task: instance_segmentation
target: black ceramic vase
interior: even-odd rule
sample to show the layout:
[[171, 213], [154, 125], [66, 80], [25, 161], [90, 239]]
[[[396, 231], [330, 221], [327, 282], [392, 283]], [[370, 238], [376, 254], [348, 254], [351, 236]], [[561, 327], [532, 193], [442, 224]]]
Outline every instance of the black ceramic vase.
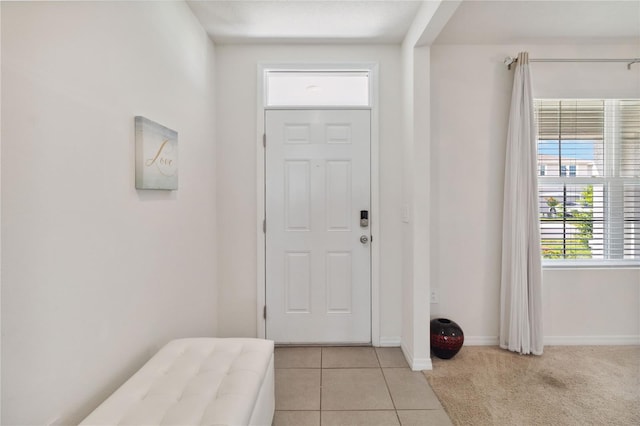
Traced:
[[445, 318], [437, 318], [430, 321], [430, 335], [431, 349], [436, 356], [443, 359], [449, 359], [456, 355], [463, 345], [464, 339], [464, 335], [462, 330], [457, 323]]

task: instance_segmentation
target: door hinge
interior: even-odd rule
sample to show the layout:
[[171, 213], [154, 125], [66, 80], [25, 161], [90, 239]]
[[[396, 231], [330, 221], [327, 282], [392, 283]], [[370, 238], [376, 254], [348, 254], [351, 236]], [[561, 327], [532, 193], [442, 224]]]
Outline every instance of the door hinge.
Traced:
[[263, 313], [263, 317], [266, 321], [267, 317], [267, 309], [266, 305], [264, 305]]
[[263, 147], [266, 147], [266, 133], [263, 133]]
[[266, 220], [263, 220], [263, 233], [267, 234], [266, 233]]

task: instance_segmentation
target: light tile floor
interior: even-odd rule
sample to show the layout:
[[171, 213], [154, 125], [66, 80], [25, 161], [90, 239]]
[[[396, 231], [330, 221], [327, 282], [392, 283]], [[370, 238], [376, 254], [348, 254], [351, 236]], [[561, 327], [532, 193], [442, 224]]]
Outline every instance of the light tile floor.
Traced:
[[275, 370], [276, 408], [273, 426], [359, 426], [415, 425], [448, 426], [452, 423], [422, 373], [410, 371], [400, 348], [344, 347], [277, 347], [275, 351]]

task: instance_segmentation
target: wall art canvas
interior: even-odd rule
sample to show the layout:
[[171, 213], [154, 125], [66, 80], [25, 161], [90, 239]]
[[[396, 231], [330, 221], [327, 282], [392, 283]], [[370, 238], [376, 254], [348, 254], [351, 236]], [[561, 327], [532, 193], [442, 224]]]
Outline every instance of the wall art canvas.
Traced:
[[141, 116], [135, 116], [136, 171], [136, 189], [178, 190], [178, 136], [177, 132]]

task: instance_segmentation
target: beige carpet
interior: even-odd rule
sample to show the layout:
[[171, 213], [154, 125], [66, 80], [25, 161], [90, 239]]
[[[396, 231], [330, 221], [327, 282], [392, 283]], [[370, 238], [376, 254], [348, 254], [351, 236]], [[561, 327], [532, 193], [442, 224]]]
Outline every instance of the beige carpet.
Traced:
[[453, 359], [443, 360], [433, 357], [433, 371], [425, 371], [426, 377], [455, 425], [640, 425], [640, 346], [566, 346], [546, 347], [543, 356], [526, 356], [513, 353], [494, 347], [465, 347]]

